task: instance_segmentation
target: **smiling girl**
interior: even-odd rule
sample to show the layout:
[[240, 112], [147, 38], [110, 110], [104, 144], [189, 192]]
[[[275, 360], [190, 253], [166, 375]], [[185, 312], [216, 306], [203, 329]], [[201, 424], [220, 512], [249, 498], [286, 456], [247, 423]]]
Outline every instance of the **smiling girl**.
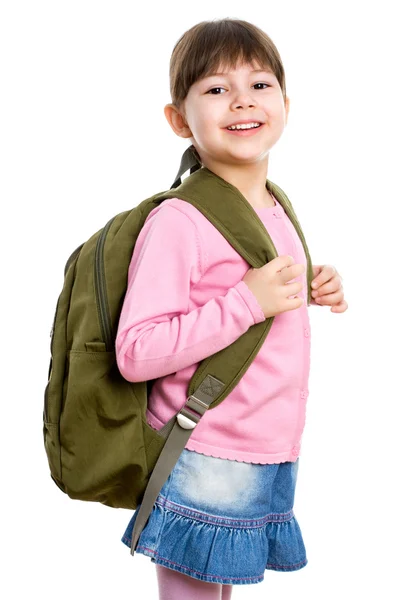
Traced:
[[[229, 600], [234, 586], [263, 582], [265, 570], [293, 571], [306, 567], [307, 559], [302, 534], [293, 510], [302, 434], [304, 430], [310, 365], [310, 323], [308, 314], [305, 248], [284, 208], [267, 185], [269, 152], [282, 136], [287, 122], [289, 109], [284, 70], [277, 48], [264, 32], [244, 20], [224, 19], [199, 23], [183, 34], [174, 47], [170, 64], [170, 88], [172, 100], [163, 110], [174, 134], [190, 140], [200, 165], [239, 190], [262, 222], [276, 245], [278, 256], [259, 269], [252, 269], [196, 206], [177, 198], [165, 200], [149, 214], [135, 245], [128, 276], [128, 287], [121, 313], [116, 342], [117, 360], [122, 375], [130, 381], [155, 380], [148, 400], [147, 421], [155, 429], [160, 430], [185, 404], [188, 385], [201, 360], [229, 346], [252, 326], [274, 315], [273, 324], [259, 352], [227, 399], [203, 415], [161, 491], [137, 543], [136, 551], [150, 557], [156, 568], [160, 600], [185, 599]], [[130, 547], [139, 506], [123, 534], [122, 542]]]

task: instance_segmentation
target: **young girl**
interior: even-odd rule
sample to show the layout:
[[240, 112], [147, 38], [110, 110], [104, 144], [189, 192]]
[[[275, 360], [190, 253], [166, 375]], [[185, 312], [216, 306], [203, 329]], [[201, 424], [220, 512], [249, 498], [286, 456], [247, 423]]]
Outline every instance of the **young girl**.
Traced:
[[[135, 550], [150, 557], [156, 568], [160, 599], [230, 599], [233, 585], [263, 582], [265, 569], [294, 572], [307, 564], [305, 545], [293, 509], [302, 433], [304, 428], [310, 361], [310, 326], [307, 304], [306, 258], [304, 248], [281, 204], [266, 188], [269, 152], [285, 130], [289, 109], [283, 65], [275, 45], [263, 31], [244, 20], [225, 19], [199, 23], [184, 34], [175, 45], [170, 62], [170, 86], [172, 102], [163, 109], [173, 131], [181, 137], [190, 139], [202, 165], [238, 188], [260, 218], [271, 236], [279, 255], [260, 269], [251, 269], [215, 227], [191, 204], [177, 198], [166, 200], [150, 213], [134, 247], [116, 341], [117, 360], [122, 376], [131, 381], [155, 380], [148, 401], [147, 422], [158, 431], [185, 403], [188, 384], [201, 361], [231, 344], [253, 325], [275, 315], [274, 322], [258, 354], [228, 398], [203, 415], [159, 495]], [[137, 508], [121, 540], [129, 547]]]

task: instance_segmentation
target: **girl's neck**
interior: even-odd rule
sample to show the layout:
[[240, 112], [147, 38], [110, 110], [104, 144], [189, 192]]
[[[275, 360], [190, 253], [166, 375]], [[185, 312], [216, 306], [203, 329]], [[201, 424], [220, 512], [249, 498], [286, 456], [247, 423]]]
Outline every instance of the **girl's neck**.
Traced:
[[275, 205], [275, 201], [269, 192], [266, 187], [266, 183], [268, 168], [268, 155], [264, 161], [253, 164], [237, 165], [222, 163], [212, 160], [203, 160], [203, 165], [239, 190], [253, 208], [271, 207]]

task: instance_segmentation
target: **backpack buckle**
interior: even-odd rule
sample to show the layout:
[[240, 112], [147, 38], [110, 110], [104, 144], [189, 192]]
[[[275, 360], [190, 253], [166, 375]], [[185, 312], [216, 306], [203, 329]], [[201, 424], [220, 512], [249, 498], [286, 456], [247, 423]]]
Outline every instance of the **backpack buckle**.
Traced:
[[202, 382], [187, 399], [184, 405], [179, 412], [174, 415], [158, 432], [162, 437], [167, 438], [176, 422], [184, 429], [189, 430], [194, 429], [200, 419], [209, 408], [211, 403], [218, 395], [225, 384], [213, 376], [208, 374]]
[[182, 428], [187, 429], [194, 429], [200, 419], [209, 407], [207, 404], [192, 394], [187, 400], [183, 408], [179, 412], [176, 417], [179, 424]]
[[180, 426], [184, 429], [194, 429], [197, 423], [193, 421], [189, 418], [182, 414], [178, 413], [177, 418], [177, 420]]

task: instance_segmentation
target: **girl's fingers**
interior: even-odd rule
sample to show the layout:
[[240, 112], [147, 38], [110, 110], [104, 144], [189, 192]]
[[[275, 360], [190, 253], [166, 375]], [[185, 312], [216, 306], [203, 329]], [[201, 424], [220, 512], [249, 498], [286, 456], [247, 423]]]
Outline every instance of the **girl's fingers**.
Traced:
[[340, 313], [345, 311], [348, 307], [348, 303], [344, 300], [338, 304], [331, 307], [331, 312], [336, 312]]
[[343, 299], [337, 298], [337, 294], [330, 294], [320, 298], [319, 300], [318, 298], [314, 301], [320, 306], [327, 305], [331, 306], [331, 312], [344, 312], [348, 307], [348, 303]]
[[333, 293], [327, 294], [322, 295], [315, 298], [315, 302], [322, 305], [330, 305], [332, 306], [336, 304], [337, 305], [343, 301], [343, 294], [342, 289], [338, 291]]
[[[319, 297], [320, 295], [324, 295], [341, 291], [343, 290], [343, 287], [340, 281], [340, 277], [334, 278], [335, 279], [329, 281], [322, 285], [318, 288], [317, 289], [312, 291], [312, 296], [315, 297]], [[317, 293], [317, 296], [314, 295], [314, 291]]]

